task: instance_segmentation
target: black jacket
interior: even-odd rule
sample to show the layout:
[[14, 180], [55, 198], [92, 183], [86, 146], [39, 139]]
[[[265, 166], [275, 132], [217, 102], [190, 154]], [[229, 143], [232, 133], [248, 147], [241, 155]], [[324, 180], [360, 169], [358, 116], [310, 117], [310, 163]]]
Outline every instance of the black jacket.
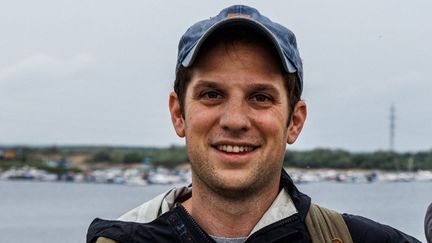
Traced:
[[[112, 239], [120, 243], [149, 242], [215, 242], [208, 234], [203, 231], [183, 207], [179, 205], [159, 217], [150, 223], [142, 223], [115, 221], [96, 219], [92, 222], [88, 230], [87, 237], [87, 242], [90, 243], [96, 242], [96, 239], [101, 236]], [[256, 243], [263, 242], [289, 242], [296, 243], [311, 242], [311, 238], [304, 222], [311, 202], [311, 199], [296, 188], [293, 182], [286, 172], [282, 169], [281, 180], [281, 186], [289, 193], [298, 213], [267, 226], [259, 230], [251, 235], [246, 242]], [[343, 218], [347, 225], [354, 243], [413, 242], [421, 242], [416, 239], [401, 232], [389, 226], [383, 225], [363, 217], [346, 214], [342, 214]]]
[[432, 203], [431, 203], [428, 208], [425, 216], [425, 220], [424, 225], [426, 238], [428, 243], [432, 243]]

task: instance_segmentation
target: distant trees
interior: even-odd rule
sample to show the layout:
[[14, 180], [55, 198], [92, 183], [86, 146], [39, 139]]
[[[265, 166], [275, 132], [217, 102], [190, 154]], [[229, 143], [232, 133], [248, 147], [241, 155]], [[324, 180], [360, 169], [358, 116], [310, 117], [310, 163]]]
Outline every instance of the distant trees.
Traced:
[[[163, 165], [169, 167], [173, 167], [177, 165], [188, 161], [187, 152], [185, 146], [172, 146], [163, 148], [141, 147], [93, 147], [54, 146], [50, 147], [26, 147], [6, 148], [9, 150], [14, 151], [16, 155], [13, 160], [0, 160], [0, 169], [5, 169], [15, 165], [35, 165], [42, 166], [44, 160], [58, 158], [62, 158], [67, 159], [71, 156], [83, 156], [87, 158], [87, 162], [92, 164], [99, 163], [125, 164], [138, 163], [150, 163], [154, 165]], [[287, 150], [283, 161], [285, 166], [303, 168], [332, 168], [345, 169], [349, 168], [372, 169], [395, 170], [412, 170], [427, 169], [432, 170], [432, 150], [426, 151], [406, 153], [399, 153], [384, 151], [357, 153], [350, 152], [338, 149], [328, 149], [320, 148], [307, 151], [299, 151]], [[6, 151], [5, 147], [2, 151]]]
[[89, 162], [94, 163], [106, 162], [111, 163], [122, 163], [126, 164], [135, 163], [151, 163], [155, 165], [163, 165], [169, 167], [173, 167], [178, 164], [183, 163], [188, 161], [188, 159], [185, 147], [181, 146], [171, 146], [167, 148], [100, 148], [94, 151]]
[[427, 152], [407, 153], [399, 153], [384, 151], [380, 151], [369, 153], [351, 153], [343, 150], [321, 149], [315, 149], [308, 151], [287, 151], [285, 155], [284, 162], [285, 166], [305, 168], [337, 168], [342, 169], [349, 168], [372, 169], [395, 170], [407, 170], [432, 169], [432, 150]]
[[137, 163], [142, 162], [144, 157], [144, 153], [136, 152], [131, 152], [124, 154], [122, 161], [127, 164], [128, 163]]
[[113, 159], [109, 150], [100, 150], [102, 151], [98, 151], [93, 155], [91, 160], [95, 162], [111, 162]]
[[319, 149], [308, 151], [287, 151], [285, 155], [284, 164], [287, 166], [306, 168], [321, 168], [325, 167], [332, 168], [350, 168], [353, 164], [351, 156], [348, 152], [341, 150]]
[[159, 152], [154, 154], [153, 160], [159, 164], [161, 164], [165, 165], [169, 167], [173, 167], [181, 163], [188, 162], [188, 158], [186, 148], [183, 146], [170, 146], [170, 147], [160, 151]]

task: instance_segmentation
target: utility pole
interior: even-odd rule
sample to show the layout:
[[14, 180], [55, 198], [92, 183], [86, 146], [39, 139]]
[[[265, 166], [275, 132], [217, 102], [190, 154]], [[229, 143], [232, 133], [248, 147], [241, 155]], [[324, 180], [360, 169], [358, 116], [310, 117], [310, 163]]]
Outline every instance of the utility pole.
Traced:
[[394, 157], [393, 159], [396, 171], [400, 171], [400, 168], [398, 159], [396, 154], [395, 153], [395, 121], [396, 117], [395, 112], [395, 107], [393, 103], [390, 108], [390, 114], [389, 119], [390, 123], [389, 126], [390, 130], [389, 145], [389, 151]]
[[395, 111], [395, 107], [393, 103], [390, 108], [390, 118], [389, 116], [390, 124], [390, 133], [389, 144], [389, 148], [390, 152], [394, 152], [395, 148], [395, 118], [396, 120]]

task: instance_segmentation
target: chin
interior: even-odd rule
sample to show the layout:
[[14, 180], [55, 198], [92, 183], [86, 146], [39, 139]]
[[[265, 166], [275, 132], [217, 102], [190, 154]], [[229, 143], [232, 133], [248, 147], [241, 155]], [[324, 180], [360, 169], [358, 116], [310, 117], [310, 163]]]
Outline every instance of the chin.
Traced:
[[225, 186], [217, 186], [213, 187], [213, 191], [218, 195], [232, 200], [240, 200], [245, 199], [250, 197], [250, 196], [255, 194], [255, 190], [250, 186], [238, 186], [234, 187], [227, 185], [223, 185]]
[[207, 181], [213, 185], [207, 185], [214, 190], [217, 194], [234, 199], [237, 198], [242, 198], [247, 197], [259, 191], [267, 184], [260, 180], [260, 178], [250, 174], [234, 172], [235, 173], [225, 173], [216, 177], [218, 179], [212, 180]]

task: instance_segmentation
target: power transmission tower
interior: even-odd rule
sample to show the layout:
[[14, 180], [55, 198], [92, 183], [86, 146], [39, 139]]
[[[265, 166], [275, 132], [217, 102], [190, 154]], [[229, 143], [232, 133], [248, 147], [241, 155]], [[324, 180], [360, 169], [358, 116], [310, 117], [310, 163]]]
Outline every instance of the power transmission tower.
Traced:
[[393, 103], [390, 108], [390, 118], [389, 116], [390, 124], [390, 133], [389, 146], [390, 152], [394, 152], [395, 146], [395, 118], [396, 120], [395, 111], [395, 107]]
[[393, 103], [390, 108], [390, 114], [389, 118], [390, 122], [390, 130], [389, 149], [391, 154], [395, 155], [393, 159], [396, 171], [399, 171], [400, 169], [398, 157], [395, 154], [395, 122], [396, 118], [395, 111], [395, 107]]

